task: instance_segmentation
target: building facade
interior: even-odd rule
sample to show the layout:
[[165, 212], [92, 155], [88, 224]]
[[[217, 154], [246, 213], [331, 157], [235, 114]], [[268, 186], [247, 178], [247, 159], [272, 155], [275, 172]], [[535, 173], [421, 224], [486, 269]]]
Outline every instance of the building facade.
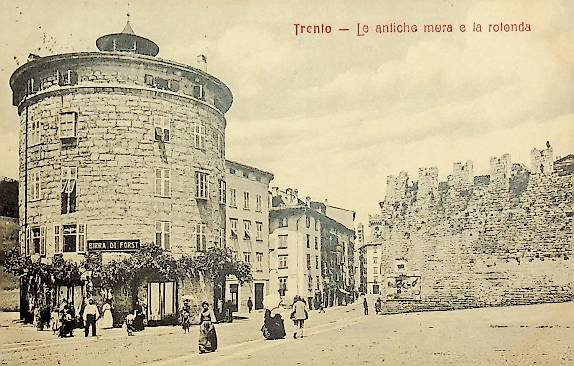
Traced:
[[381, 266], [383, 255], [381, 242], [382, 234], [382, 221], [381, 217], [374, 215], [369, 215], [369, 233], [366, 238], [366, 241], [363, 247], [365, 284], [365, 294], [378, 295], [382, 293], [384, 281], [384, 274]]
[[[121, 33], [105, 35], [96, 41], [99, 52], [83, 52], [37, 57], [17, 69], [9, 80], [13, 95], [13, 105], [17, 107], [20, 120], [20, 186], [19, 203], [22, 253], [48, 261], [55, 255], [62, 255], [65, 259], [80, 260], [86, 253], [99, 248], [93, 243], [107, 241], [127, 241], [139, 245], [156, 244], [175, 255], [196, 253], [219, 243], [220, 233], [225, 229], [225, 208], [219, 187], [225, 180], [225, 114], [232, 104], [232, 95], [228, 87], [216, 78], [197, 68], [158, 58], [159, 47], [153, 42], [134, 33], [129, 22]], [[165, 298], [177, 300], [177, 285], [169, 285]], [[177, 301], [169, 301], [169, 312], [174, 312]], [[117, 254], [103, 251], [104, 260]]]
[[359, 223], [356, 228], [355, 244], [354, 253], [355, 277], [355, 291], [356, 295], [365, 294], [367, 290], [366, 287], [367, 280], [366, 275], [366, 256], [365, 238], [364, 225], [361, 223]]
[[227, 226], [225, 238], [226, 246], [232, 249], [240, 260], [250, 264], [252, 269], [253, 281], [242, 285], [233, 277], [226, 279], [226, 298], [231, 300], [235, 311], [248, 312], [247, 302], [250, 297], [255, 310], [263, 308], [263, 300], [269, 289], [269, 184], [273, 178], [273, 174], [258, 169], [247, 165], [227, 160], [226, 165], [226, 187], [222, 187], [223, 192], [227, 190], [226, 205], [226, 218]]
[[326, 208], [324, 204], [311, 201], [308, 196], [304, 201], [299, 199], [297, 190], [289, 188], [284, 191], [274, 187], [272, 191], [272, 206], [270, 212], [270, 291], [277, 291], [289, 301], [298, 295], [306, 299], [311, 308], [316, 308], [321, 303], [325, 306], [342, 305], [352, 301], [354, 286], [354, 231], [326, 215]]

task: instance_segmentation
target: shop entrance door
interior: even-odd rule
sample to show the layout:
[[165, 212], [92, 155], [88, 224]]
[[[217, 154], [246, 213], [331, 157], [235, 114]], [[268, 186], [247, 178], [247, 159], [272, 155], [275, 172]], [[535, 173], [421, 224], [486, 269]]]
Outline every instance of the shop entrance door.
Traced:
[[231, 296], [232, 310], [233, 312], [237, 312], [238, 310], [239, 299], [238, 298], [238, 284], [230, 284], [230, 292]]
[[264, 288], [264, 284], [260, 283], [255, 283], [255, 305], [254, 303], [255, 310], [263, 309]]
[[151, 326], [154, 323], [161, 323], [165, 320], [170, 319], [176, 319], [177, 307], [177, 284], [174, 282], [152, 282], [148, 284], [147, 303], [147, 318]]

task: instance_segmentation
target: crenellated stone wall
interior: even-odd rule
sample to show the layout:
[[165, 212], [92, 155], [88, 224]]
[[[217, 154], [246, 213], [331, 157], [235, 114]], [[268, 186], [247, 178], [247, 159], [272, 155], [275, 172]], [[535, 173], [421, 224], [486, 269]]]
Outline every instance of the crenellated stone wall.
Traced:
[[403, 191], [391, 190], [381, 205], [381, 213], [374, 222], [379, 224], [377, 242], [381, 244], [383, 256], [381, 265], [382, 293], [387, 299], [386, 312], [395, 312], [449, 309], [569, 301], [573, 298], [572, 286], [573, 212], [573, 176], [544, 172], [531, 173], [520, 164], [512, 164], [510, 155], [506, 154], [499, 158], [492, 158], [490, 179], [473, 179], [466, 172], [472, 169], [472, 162], [466, 162], [463, 174], [462, 164], [455, 164], [450, 185], [441, 185], [436, 196], [428, 195], [429, 187], [435, 187], [434, 179], [423, 173], [421, 181], [408, 183]]

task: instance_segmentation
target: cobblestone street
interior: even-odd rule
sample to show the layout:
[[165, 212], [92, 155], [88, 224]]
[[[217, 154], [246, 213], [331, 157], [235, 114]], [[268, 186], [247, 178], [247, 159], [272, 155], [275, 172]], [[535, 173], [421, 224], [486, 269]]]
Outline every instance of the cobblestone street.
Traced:
[[[30, 327], [23, 327], [3, 319], [0, 334], [3, 365], [91, 365], [120, 364], [124, 366], [140, 364], [161, 365], [197, 364], [274, 365], [302, 365], [399, 364], [422, 365], [571, 365], [574, 361], [571, 341], [574, 337], [574, 303], [561, 303], [515, 307], [475, 309], [444, 312], [430, 312], [379, 316], [375, 315], [363, 316], [359, 305], [329, 309], [326, 314], [311, 313], [306, 329], [306, 338], [295, 340], [291, 338], [278, 341], [264, 341], [259, 330], [262, 313], [255, 313], [248, 319], [217, 326], [220, 348], [215, 354], [201, 355], [197, 354], [197, 327], [192, 328], [191, 334], [182, 334], [179, 328], [171, 327], [147, 328], [145, 332], [129, 338], [122, 329], [104, 330], [98, 338], [85, 338], [78, 329], [75, 338], [59, 340], [49, 332], [39, 332]], [[288, 321], [287, 329], [290, 335], [291, 325]]]

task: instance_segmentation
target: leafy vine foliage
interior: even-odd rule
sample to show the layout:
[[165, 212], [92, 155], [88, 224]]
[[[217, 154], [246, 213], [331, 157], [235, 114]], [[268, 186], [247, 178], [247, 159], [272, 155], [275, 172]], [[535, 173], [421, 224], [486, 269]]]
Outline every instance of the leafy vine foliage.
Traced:
[[236, 277], [240, 283], [252, 281], [251, 266], [247, 263], [237, 260], [231, 249], [214, 247], [193, 256], [183, 255], [176, 258], [156, 245], [143, 245], [140, 250], [132, 254], [125, 254], [120, 258], [104, 262], [100, 252], [88, 253], [80, 264], [66, 260], [60, 255], [55, 255], [51, 264], [42, 263], [39, 259], [33, 262], [30, 257], [21, 256], [17, 248], [12, 249], [6, 253], [2, 265], [11, 273], [22, 280], [22, 284], [27, 286], [27, 293], [32, 295], [33, 307], [44, 306], [49, 306], [51, 299], [50, 293], [56, 285], [65, 285], [70, 286], [83, 284], [82, 273], [91, 273], [93, 283], [104, 289], [114, 289], [121, 286], [136, 287], [143, 283], [153, 281], [180, 281], [186, 279], [198, 278], [202, 275], [212, 281], [215, 285], [220, 287], [224, 285], [226, 277], [232, 275]]

